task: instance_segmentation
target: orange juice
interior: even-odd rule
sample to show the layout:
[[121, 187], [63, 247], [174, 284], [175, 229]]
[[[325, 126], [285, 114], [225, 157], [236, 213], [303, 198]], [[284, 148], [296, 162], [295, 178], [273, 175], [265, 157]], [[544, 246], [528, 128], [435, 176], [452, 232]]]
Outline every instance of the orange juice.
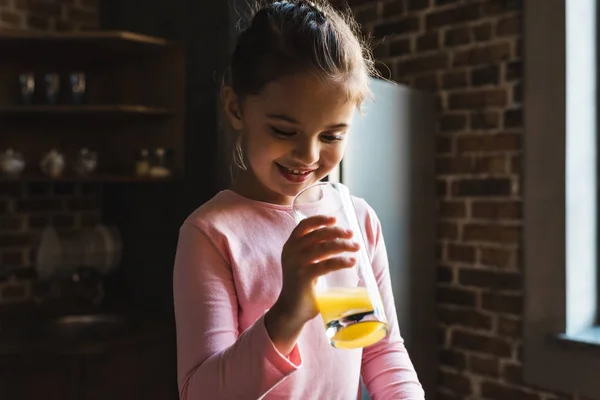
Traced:
[[332, 345], [337, 348], [346, 349], [361, 348], [375, 343], [384, 338], [388, 332], [388, 325], [376, 319], [374, 308], [371, 302], [366, 288], [361, 287], [353, 288], [332, 288], [322, 292], [317, 292], [316, 298], [319, 309], [325, 323], [326, 333]]

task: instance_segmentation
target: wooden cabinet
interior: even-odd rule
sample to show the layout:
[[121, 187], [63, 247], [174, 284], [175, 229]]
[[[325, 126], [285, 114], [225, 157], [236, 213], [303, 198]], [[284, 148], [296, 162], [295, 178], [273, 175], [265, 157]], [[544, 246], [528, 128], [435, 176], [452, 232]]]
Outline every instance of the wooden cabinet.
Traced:
[[[167, 149], [167, 164], [176, 179], [184, 174], [185, 63], [183, 46], [166, 40], [127, 32], [97, 31], [99, 32], [61, 33], [6, 32], [0, 34], [0, 146], [0, 153], [9, 148], [24, 154], [27, 168], [19, 179], [30, 180], [45, 179], [38, 168], [42, 155], [54, 148], [65, 154], [68, 167], [60, 180], [143, 181], [150, 179], [135, 177], [134, 172], [135, 161], [141, 149]], [[90, 178], [78, 178], [69, 166], [80, 148], [87, 148], [98, 153], [98, 172]], [[26, 71], [35, 75], [35, 91], [30, 104], [23, 104], [18, 76]], [[76, 103], [71, 95], [70, 74], [76, 72], [85, 73], [86, 89], [83, 103]], [[49, 73], [57, 73], [60, 79], [60, 90], [55, 103], [50, 103], [46, 97], [45, 75]]]
[[174, 349], [170, 341], [162, 340], [95, 354], [48, 355], [22, 355], [0, 356], [0, 399], [21, 400], [107, 400], [178, 400]]

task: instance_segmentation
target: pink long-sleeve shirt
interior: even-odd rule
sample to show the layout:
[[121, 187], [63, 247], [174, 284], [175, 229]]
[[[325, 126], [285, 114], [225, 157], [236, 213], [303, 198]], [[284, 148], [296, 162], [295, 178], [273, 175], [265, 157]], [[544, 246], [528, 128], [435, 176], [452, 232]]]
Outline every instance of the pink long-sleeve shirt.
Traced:
[[387, 256], [379, 221], [373, 210], [363, 200], [355, 198], [357, 212], [366, 234], [368, 250], [391, 328], [390, 334], [383, 340], [365, 349], [341, 350], [333, 348], [326, 340], [322, 318], [318, 316], [305, 325], [291, 353], [286, 357], [275, 348], [265, 327], [264, 313], [275, 303], [282, 286], [281, 249], [296, 225], [290, 206], [281, 206], [248, 199], [230, 190], [221, 192], [190, 215], [181, 227], [174, 269], [174, 297], [177, 335], [178, 381], [181, 400], [238, 400], [274, 399], [297, 400], [352, 400], [360, 397], [360, 374], [374, 400], [423, 400], [424, 394], [399, 332], [389, 274]]

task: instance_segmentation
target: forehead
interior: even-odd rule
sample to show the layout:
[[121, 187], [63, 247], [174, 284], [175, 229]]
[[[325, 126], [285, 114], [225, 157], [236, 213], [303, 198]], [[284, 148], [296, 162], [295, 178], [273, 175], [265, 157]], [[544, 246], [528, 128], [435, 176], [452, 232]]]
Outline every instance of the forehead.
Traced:
[[256, 98], [257, 102], [261, 105], [266, 112], [284, 114], [289, 116], [302, 123], [315, 120], [331, 122], [348, 122], [352, 117], [357, 105], [353, 100], [349, 99], [343, 86], [325, 82], [309, 74], [301, 74], [288, 76], [267, 84], [263, 90]]

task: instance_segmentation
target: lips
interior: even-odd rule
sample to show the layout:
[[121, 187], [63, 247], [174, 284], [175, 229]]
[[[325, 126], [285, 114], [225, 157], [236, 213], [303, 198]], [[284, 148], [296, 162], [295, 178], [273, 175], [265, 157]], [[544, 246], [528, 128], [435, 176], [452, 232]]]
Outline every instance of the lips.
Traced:
[[307, 180], [310, 176], [316, 169], [301, 169], [289, 168], [276, 163], [278, 169], [284, 178], [291, 182], [296, 183], [301, 183]]

